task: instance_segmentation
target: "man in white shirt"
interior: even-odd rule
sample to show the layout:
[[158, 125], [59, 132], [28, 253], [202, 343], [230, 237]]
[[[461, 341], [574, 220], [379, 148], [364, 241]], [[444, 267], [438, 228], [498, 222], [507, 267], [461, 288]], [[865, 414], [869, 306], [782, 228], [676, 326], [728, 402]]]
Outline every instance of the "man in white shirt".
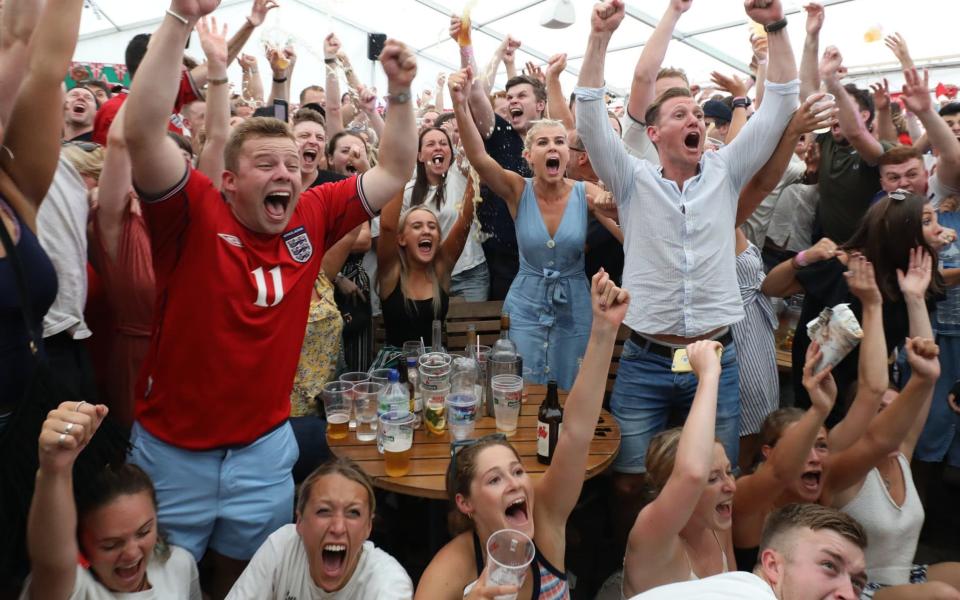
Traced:
[[634, 597], [635, 600], [856, 600], [866, 584], [864, 549], [867, 542], [865, 531], [853, 518], [835, 509], [813, 504], [792, 504], [777, 510], [768, 517], [760, 547], [760, 559], [753, 573], [731, 572], [707, 578], [657, 587]]
[[780, 0], [751, 0], [746, 4], [748, 16], [767, 27], [769, 43], [768, 82], [763, 104], [735, 140], [717, 152], [703, 153], [706, 134], [703, 111], [685, 88], [670, 88], [652, 103], [643, 117], [651, 143], [655, 144], [662, 167], [629, 155], [607, 122], [603, 98], [604, 56], [612, 35], [626, 14], [622, 0], [608, 0], [594, 8], [591, 32], [577, 90], [577, 127], [595, 170], [616, 200], [624, 235], [624, 286], [631, 292], [631, 303], [625, 323], [634, 331], [624, 348], [610, 405], [621, 429], [621, 448], [614, 466], [618, 473], [616, 489], [623, 506], [633, 506], [641, 494], [646, 448], [653, 435], [665, 428], [671, 410], [688, 411], [697, 385], [693, 374], [672, 372], [679, 350], [696, 340], [715, 339], [725, 345], [717, 411], [717, 433], [732, 464], [738, 462], [739, 376], [729, 326], [744, 317], [737, 281], [733, 234], [740, 190], [771, 156], [798, 103], [797, 67], [789, 41]]

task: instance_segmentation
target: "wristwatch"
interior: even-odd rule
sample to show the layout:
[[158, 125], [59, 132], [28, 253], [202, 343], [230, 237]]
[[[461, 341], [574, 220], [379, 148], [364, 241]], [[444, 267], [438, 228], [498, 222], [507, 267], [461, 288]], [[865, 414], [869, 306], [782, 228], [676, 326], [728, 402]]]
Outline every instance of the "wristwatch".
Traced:
[[410, 101], [411, 97], [410, 92], [401, 92], [396, 94], [388, 94], [386, 97], [389, 102], [399, 104], [404, 104]]

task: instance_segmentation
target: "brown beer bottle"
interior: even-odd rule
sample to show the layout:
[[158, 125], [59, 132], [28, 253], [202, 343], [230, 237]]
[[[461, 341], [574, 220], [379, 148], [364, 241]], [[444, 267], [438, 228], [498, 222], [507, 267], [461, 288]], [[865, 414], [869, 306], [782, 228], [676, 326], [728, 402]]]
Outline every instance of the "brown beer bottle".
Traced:
[[543, 464], [550, 464], [553, 456], [562, 426], [563, 410], [559, 402], [556, 380], [550, 380], [548, 383], [546, 396], [539, 409], [538, 416], [537, 441], [537, 460]]

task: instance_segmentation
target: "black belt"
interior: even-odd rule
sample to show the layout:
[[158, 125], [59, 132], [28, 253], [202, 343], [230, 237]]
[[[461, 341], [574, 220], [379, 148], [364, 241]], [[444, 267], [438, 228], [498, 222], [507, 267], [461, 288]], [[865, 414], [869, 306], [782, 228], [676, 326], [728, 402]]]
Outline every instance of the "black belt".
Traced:
[[[630, 341], [638, 345], [642, 350], [672, 359], [677, 348], [669, 345], [663, 344], [645, 337], [632, 330], [630, 336]], [[733, 341], [731, 330], [728, 328], [726, 332], [714, 340], [718, 342], [725, 347]]]

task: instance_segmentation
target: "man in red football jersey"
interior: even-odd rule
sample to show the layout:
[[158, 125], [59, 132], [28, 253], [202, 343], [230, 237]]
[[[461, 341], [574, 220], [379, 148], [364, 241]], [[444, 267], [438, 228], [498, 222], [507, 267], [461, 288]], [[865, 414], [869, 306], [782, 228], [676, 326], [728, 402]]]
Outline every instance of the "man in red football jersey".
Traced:
[[[125, 126], [134, 178], [150, 230], [157, 287], [157, 305], [153, 337], [138, 383], [132, 457], [155, 481], [159, 503], [159, 516], [173, 543], [189, 549], [198, 560], [209, 546], [223, 576], [213, 593], [225, 590], [266, 537], [291, 519], [294, 488], [290, 470], [297, 457], [297, 446], [288, 422], [290, 394], [304, 334], [310, 298], [324, 251], [345, 234], [374, 215], [391, 197], [401, 192], [414, 167], [417, 150], [416, 126], [408, 92], [416, 71], [415, 55], [399, 41], [387, 40], [380, 58], [388, 83], [390, 107], [380, 145], [380, 165], [356, 177], [302, 191], [297, 144], [286, 124], [271, 118], [251, 118], [235, 128], [227, 144], [221, 194], [203, 174], [186, 165], [181, 152], [164, 132], [177, 89], [180, 51], [197, 20], [215, 9], [220, 0], [175, 0], [152, 40], [127, 101]], [[210, 65], [209, 85], [226, 85], [226, 67]]]

